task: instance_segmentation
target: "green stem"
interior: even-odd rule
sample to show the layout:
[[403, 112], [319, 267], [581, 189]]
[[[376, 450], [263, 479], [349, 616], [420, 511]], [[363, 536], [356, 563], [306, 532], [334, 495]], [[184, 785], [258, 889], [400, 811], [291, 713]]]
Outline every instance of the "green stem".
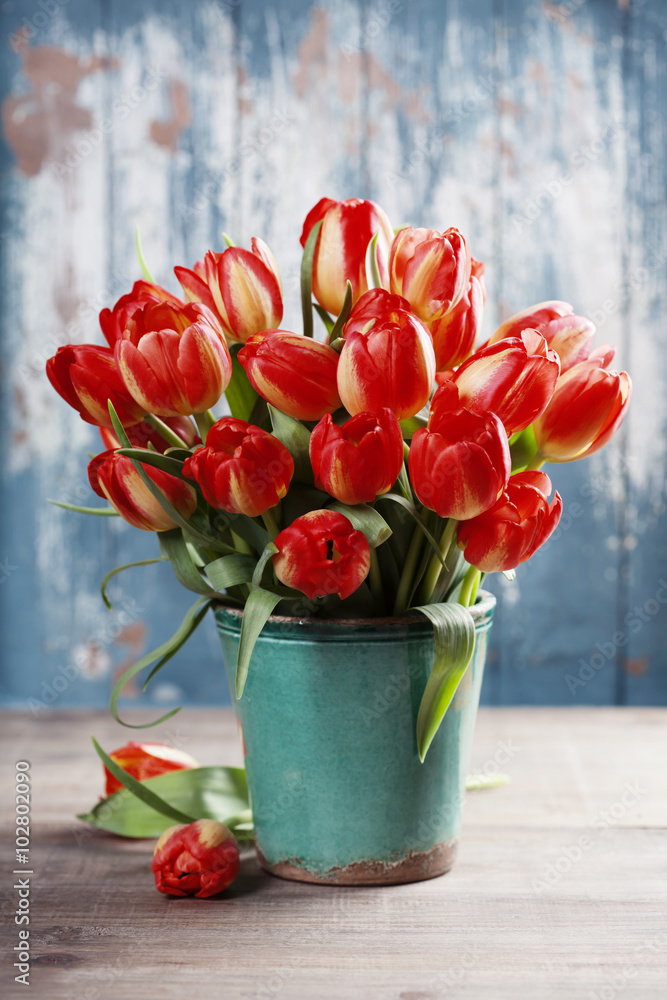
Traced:
[[235, 548], [239, 553], [246, 554], [252, 554], [252, 550], [249, 544], [232, 530], [230, 529], [231, 537]]
[[205, 444], [208, 431], [211, 429], [216, 420], [216, 419], [210, 409], [199, 413], [193, 414], [203, 444]]
[[261, 515], [265, 526], [270, 535], [271, 541], [274, 541], [279, 533], [279, 529], [274, 516], [271, 510], [267, 510]]
[[545, 460], [538, 452], [532, 459], [527, 466], [525, 471], [538, 471], [542, 467], [545, 462]]
[[474, 566], [470, 566], [464, 578], [459, 597], [459, 603], [465, 607], [469, 607], [472, 603], [474, 599], [481, 574], [479, 570]]
[[173, 447], [175, 447], [188, 450], [188, 444], [165, 423], [159, 418], [151, 414], [147, 414], [144, 420], [152, 429], [159, 433], [161, 437]]
[[418, 523], [414, 529], [399, 584], [394, 605], [393, 614], [397, 616], [403, 614], [407, 608], [417, 562], [423, 541], [423, 533]]
[[383, 614], [386, 610], [385, 606], [384, 593], [377, 552], [375, 548], [370, 548], [370, 565], [369, 578], [370, 586], [376, 609], [379, 614]]
[[[442, 564], [436, 555], [434, 554], [429, 564], [420, 592], [419, 604], [429, 604], [438, 582], [442, 568]], [[445, 562], [454, 538], [459, 521], [449, 517], [439, 544], [439, 548], [440, 554]]]

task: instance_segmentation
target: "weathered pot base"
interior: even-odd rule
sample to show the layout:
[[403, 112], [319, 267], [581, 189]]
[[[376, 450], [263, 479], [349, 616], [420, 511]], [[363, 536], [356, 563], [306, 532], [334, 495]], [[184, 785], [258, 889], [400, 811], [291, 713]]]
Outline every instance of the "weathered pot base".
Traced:
[[374, 886], [408, 883], [431, 879], [446, 873], [451, 869], [456, 855], [457, 841], [452, 841], [439, 844], [426, 852], [412, 852], [398, 862], [370, 861], [356, 862], [343, 868], [337, 867], [324, 872], [315, 872], [297, 863], [299, 859], [287, 860], [271, 865], [264, 856], [260, 848], [256, 845], [256, 852], [259, 864], [264, 870], [273, 875], [284, 879], [325, 885]]

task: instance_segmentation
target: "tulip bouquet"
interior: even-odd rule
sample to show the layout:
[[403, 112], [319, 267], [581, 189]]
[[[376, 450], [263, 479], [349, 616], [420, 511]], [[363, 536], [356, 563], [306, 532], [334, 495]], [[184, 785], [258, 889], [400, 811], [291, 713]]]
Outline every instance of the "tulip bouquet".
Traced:
[[[230, 242], [222, 253], [210, 252], [192, 268], [175, 267], [182, 299], [154, 283], [139, 252], [144, 278], [99, 318], [106, 345], [62, 346], [46, 366], [51, 384], [85, 421], [99, 427], [105, 450], [89, 463], [90, 483], [110, 507], [85, 509], [87, 513], [119, 515], [137, 528], [157, 532], [162, 554], [184, 586], [200, 595], [172, 639], [134, 665], [117, 683], [112, 694], [113, 714], [126, 681], [154, 663], [150, 677], [179, 649], [215, 601], [244, 606], [235, 693], [241, 698], [255, 641], [271, 613], [335, 618], [399, 616], [414, 608], [434, 625], [436, 657], [416, 723], [420, 756], [425, 755], [473, 652], [474, 630], [469, 611], [485, 573], [512, 573], [555, 531], [563, 504], [540, 466], [585, 458], [608, 442], [626, 415], [631, 389], [629, 375], [609, 370], [613, 348], [590, 349], [595, 327], [563, 301], [542, 302], [506, 320], [483, 346], [476, 346], [485, 302], [484, 269], [458, 230], [392, 229], [384, 210], [370, 201], [324, 199], [308, 213], [301, 236], [303, 333], [281, 329], [282, 293], [278, 268], [267, 245], [255, 238], [249, 251]], [[211, 413], [225, 398], [227, 416]], [[315, 336], [314, 309], [323, 325]]]

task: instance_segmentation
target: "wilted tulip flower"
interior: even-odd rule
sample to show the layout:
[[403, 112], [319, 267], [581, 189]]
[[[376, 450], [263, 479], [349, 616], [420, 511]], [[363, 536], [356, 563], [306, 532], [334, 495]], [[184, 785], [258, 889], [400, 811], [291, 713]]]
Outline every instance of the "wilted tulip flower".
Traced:
[[552, 399], [547, 408], [533, 426], [540, 456], [551, 462], [567, 462], [587, 457], [602, 448], [618, 430], [627, 412], [632, 388], [629, 375], [625, 372], [608, 371], [601, 366], [608, 355], [601, 356], [574, 366], [560, 377]]
[[207, 434], [206, 446], [198, 449], [184, 462], [183, 472], [188, 478], [196, 480], [209, 504], [215, 508], [252, 517], [262, 514], [274, 506], [286, 495], [294, 470], [294, 462], [287, 448], [274, 436], [258, 427], [236, 418], [226, 417], [217, 421]]
[[203, 261], [197, 263], [192, 270], [177, 266], [174, 271], [189, 301], [204, 303], [216, 316], [229, 341], [245, 342], [248, 337], [262, 330], [278, 327], [283, 315], [282, 288], [276, 263], [270, 250], [261, 239], [251, 238], [252, 251], [237, 247], [230, 247], [221, 253], [207, 252]]
[[390, 408], [400, 420], [416, 414], [429, 399], [435, 375], [435, 357], [430, 334], [424, 325], [410, 312], [397, 309], [394, 313], [395, 321], [380, 320], [365, 333], [354, 329], [350, 334], [345, 327], [345, 342], [338, 365], [338, 391], [344, 406], [352, 415], [365, 411], [377, 414], [385, 407]]
[[283, 412], [298, 419], [309, 421], [318, 420], [324, 413], [332, 412], [341, 406], [337, 388], [337, 371], [339, 356], [331, 347], [304, 336], [281, 330], [274, 330], [258, 334], [247, 341], [237, 356], [252, 386], [269, 403]]
[[394, 234], [388, 218], [380, 206], [370, 200], [352, 199], [341, 202], [323, 197], [306, 216], [301, 237], [301, 244], [304, 248], [312, 228], [321, 220], [322, 226], [317, 239], [313, 261], [312, 290], [317, 301], [328, 313], [339, 315], [345, 298], [347, 281], [351, 282], [354, 302], [368, 289], [366, 273], [366, 255], [368, 246], [374, 235], [378, 233], [376, 259], [382, 284], [387, 282], [387, 254]]
[[185, 305], [180, 299], [161, 287], [151, 282], [142, 280], [134, 283], [132, 291], [119, 299], [112, 309], [104, 308], [99, 315], [99, 321], [102, 332], [110, 347], [114, 348], [116, 341], [122, 338], [125, 329], [129, 320], [136, 311], [149, 303], [166, 302], [176, 306]]
[[240, 869], [240, 860], [237, 842], [226, 826], [212, 819], [201, 819], [187, 825], [177, 825], [166, 829], [157, 842], [151, 867], [157, 890], [162, 893], [177, 896], [209, 897], [226, 889], [236, 878]]
[[550, 505], [548, 499], [552, 490], [552, 485], [547, 475], [537, 471], [526, 471], [515, 475], [511, 478], [503, 495], [492, 508], [477, 517], [463, 522], [458, 529], [458, 547], [463, 550], [467, 562], [486, 573], [508, 571], [529, 559], [540, 546], [546, 541], [558, 525], [562, 510], [561, 496], [556, 492]]
[[553, 394], [560, 372], [560, 362], [556, 352], [549, 349], [543, 336], [534, 330], [526, 329], [517, 337], [508, 338], [478, 350], [454, 373], [452, 380], [457, 386], [462, 405], [478, 411], [492, 411], [499, 416], [509, 436], [525, 429], [545, 410]]
[[299, 590], [311, 599], [336, 593], [343, 600], [356, 591], [368, 574], [370, 567], [370, 547], [365, 535], [354, 527], [343, 514], [328, 510], [311, 511], [295, 520], [276, 537], [275, 543], [279, 551], [273, 558], [273, 565], [277, 577], [285, 585]]
[[401, 295], [408, 300], [412, 309], [424, 322], [429, 323], [440, 318], [457, 304], [467, 289], [471, 274], [471, 259], [465, 240], [457, 229], [452, 228], [444, 232], [420, 228], [406, 227], [398, 231], [392, 242], [389, 259], [389, 285], [391, 292]]
[[486, 296], [483, 282], [484, 264], [472, 258], [472, 274], [467, 287], [457, 304], [439, 319], [433, 321], [429, 326], [433, 341], [437, 370], [441, 371], [455, 368], [468, 358], [474, 347], [482, 321], [483, 308]]
[[215, 404], [229, 384], [232, 372], [231, 357], [221, 329], [214, 315], [203, 305], [196, 303], [180, 306], [164, 303], [150, 303], [133, 313], [126, 326], [123, 338], [116, 342], [115, 352], [118, 368], [131, 395], [146, 410], [158, 416], [188, 415], [205, 411]]
[[[125, 429], [131, 445], [140, 448], [146, 448], [149, 444], [157, 451], [163, 453], [172, 445], [157, 431], [143, 420], [141, 423]], [[163, 418], [163, 422], [181, 438], [184, 447], [190, 449], [195, 443], [202, 443], [192, 421], [189, 417], [179, 416]], [[107, 450], [119, 449], [121, 444], [112, 428], [99, 427], [100, 435]]]
[[[157, 743], [131, 741], [109, 755], [113, 760], [136, 780], [141, 781], [174, 771], [200, 767], [199, 762], [188, 753], [165, 744]], [[106, 782], [105, 794], [108, 796], [118, 791], [124, 786], [104, 767]]]
[[366, 412], [357, 414], [341, 426], [336, 425], [328, 412], [319, 422], [312, 432], [310, 440], [310, 455], [316, 486], [346, 504], [354, 505], [375, 500], [376, 496], [388, 492], [397, 479], [403, 463], [403, 439], [399, 422], [391, 409], [383, 408], [378, 415]]
[[412, 439], [409, 458], [409, 472], [414, 491], [421, 503], [442, 517], [452, 517], [459, 520], [475, 517], [494, 505], [510, 478], [511, 462], [507, 435], [498, 416], [491, 412], [482, 413], [472, 412], [459, 403], [456, 387], [450, 382], [445, 382], [433, 396], [428, 426], [417, 430]]
[[142, 421], [147, 411], [129, 393], [116, 366], [113, 350], [106, 347], [84, 344], [59, 347], [55, 355], [47, 361], [46, 372], [51, 384], [67, 403], [78, 411], [84, 421], [99, 426], [112, 426], [107, 404], [111, 401], [123, 425], [129, 427]]
[[[88, 474], [91, 487], [97, 495], [107, 499], [122, 518], [135, 527], [149, 531], [165, 531], [176, 527], [176, 523], [165, 511], [144, 483], [128, 457], [119, 455], [112, 451], [107, 451], [95, 457], [88, 465]], [[157, 485], [174, 507], [187, 519], [192, 515], [197, 503], [196, 492], [191, 486], [180, 479], [151, 466], [144, 466], [147, 475]]]

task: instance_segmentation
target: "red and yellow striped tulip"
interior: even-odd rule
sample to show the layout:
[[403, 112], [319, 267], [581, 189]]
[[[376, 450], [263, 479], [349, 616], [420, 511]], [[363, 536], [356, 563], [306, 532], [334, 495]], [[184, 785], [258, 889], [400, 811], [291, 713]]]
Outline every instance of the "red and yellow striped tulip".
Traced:
[[107, 347], [84, 344], [80, 345], [68, 345], [58, 348], [56, 354], [46, 362], [46, 373], [53, 387], [70, 406], [77, 410], [84, 421], [98, 426], [111, 427], [107, 401], [111, 401], [123, 425], [129, 427], [140, 423], [146, 414], [146, 408], [141, 406], [129, 393], [117, 368], [113, 350]]
[[[175, 521], [168, 515], [144, 483], [128, 457], [108, 451], [95, 457], [88, 465], [88, 474], [91, 487], [98, 496], [106, 498], [124, 520], [140, 529], [150, 531], [166, 531], [177, 526]], [[146, 473], [185, 518], [189, 518], [195, 510], [197, 501], [195, 489], [180, 479], [151, 466], [144, 466]]]
[[389, 287], [392, 292], [402, 296], [408, 300], [413, 311], [427, 324], [439, 319], [455, 307], [468, 287], [471, 274], [471, 258], [465, 241], [459, 230], [452, 228], [444, 232], [420, 228], [405, 227], [398, 232], [392, 242], [389, 258]]
[[102, 332], [109, 346], [114, 349], [116, 341], [122, 338], [126, 327], [129, 320], [136, 311], [149, 303], [166, 302], [178, 307], [185, 305], [180, 299], [161, 287], [152, 282], [142, 280], [134, 283], [133, 287], [131, 292], [121, 297], [111, 309], [105, 308], [99, 313], [99, 321]]
[[[131, 741], [109, 754], [112, 760], [138, 781], [144, 781], [162, 774], [184, 769], [196, 768], [200, 766], [199, 762], [189, 754], [183, 751], [161, 743], [141, 742]], [[108, 796], [118, 791], [124, 786], [104, 767], [106, 781], [105, 794]]]
[[358, 589], [369, 573], [370, 567], [370, 547], [365, 535], [354, 527], [343, 514], [328, 510], [314, 510], [296, 519], [276, 537], [275, 543], [280, 551], [272, 557], [276, 576], [285, 585], [299, 590], [311, 599], [336, 593], [341, 599], [345, 599]]
[[378, 495], [388, 492], [396, 481], [403, 464], [403, 439], [399, 422], [391, 409], [385, 408], [377, 415], [367, 412], [357, 414], [341, 426], [336, 425], [328, 412], [319, 422], [312, 432], [310, 440], [310, 455], [316, 486], [345, 504], [353, 505], [364, 502], [372, 502]]
[[189, 824], [173, 826], [165, 830], [157, 842], [151, 866], [157, 890], [162, 893], [177, 896], [192, 896], [204, 898], [217, 894], [227, 888], [239, 874], [240, 860], [237, 842], [226, 826], [219, 822], [209, 819], [201, 819]]

